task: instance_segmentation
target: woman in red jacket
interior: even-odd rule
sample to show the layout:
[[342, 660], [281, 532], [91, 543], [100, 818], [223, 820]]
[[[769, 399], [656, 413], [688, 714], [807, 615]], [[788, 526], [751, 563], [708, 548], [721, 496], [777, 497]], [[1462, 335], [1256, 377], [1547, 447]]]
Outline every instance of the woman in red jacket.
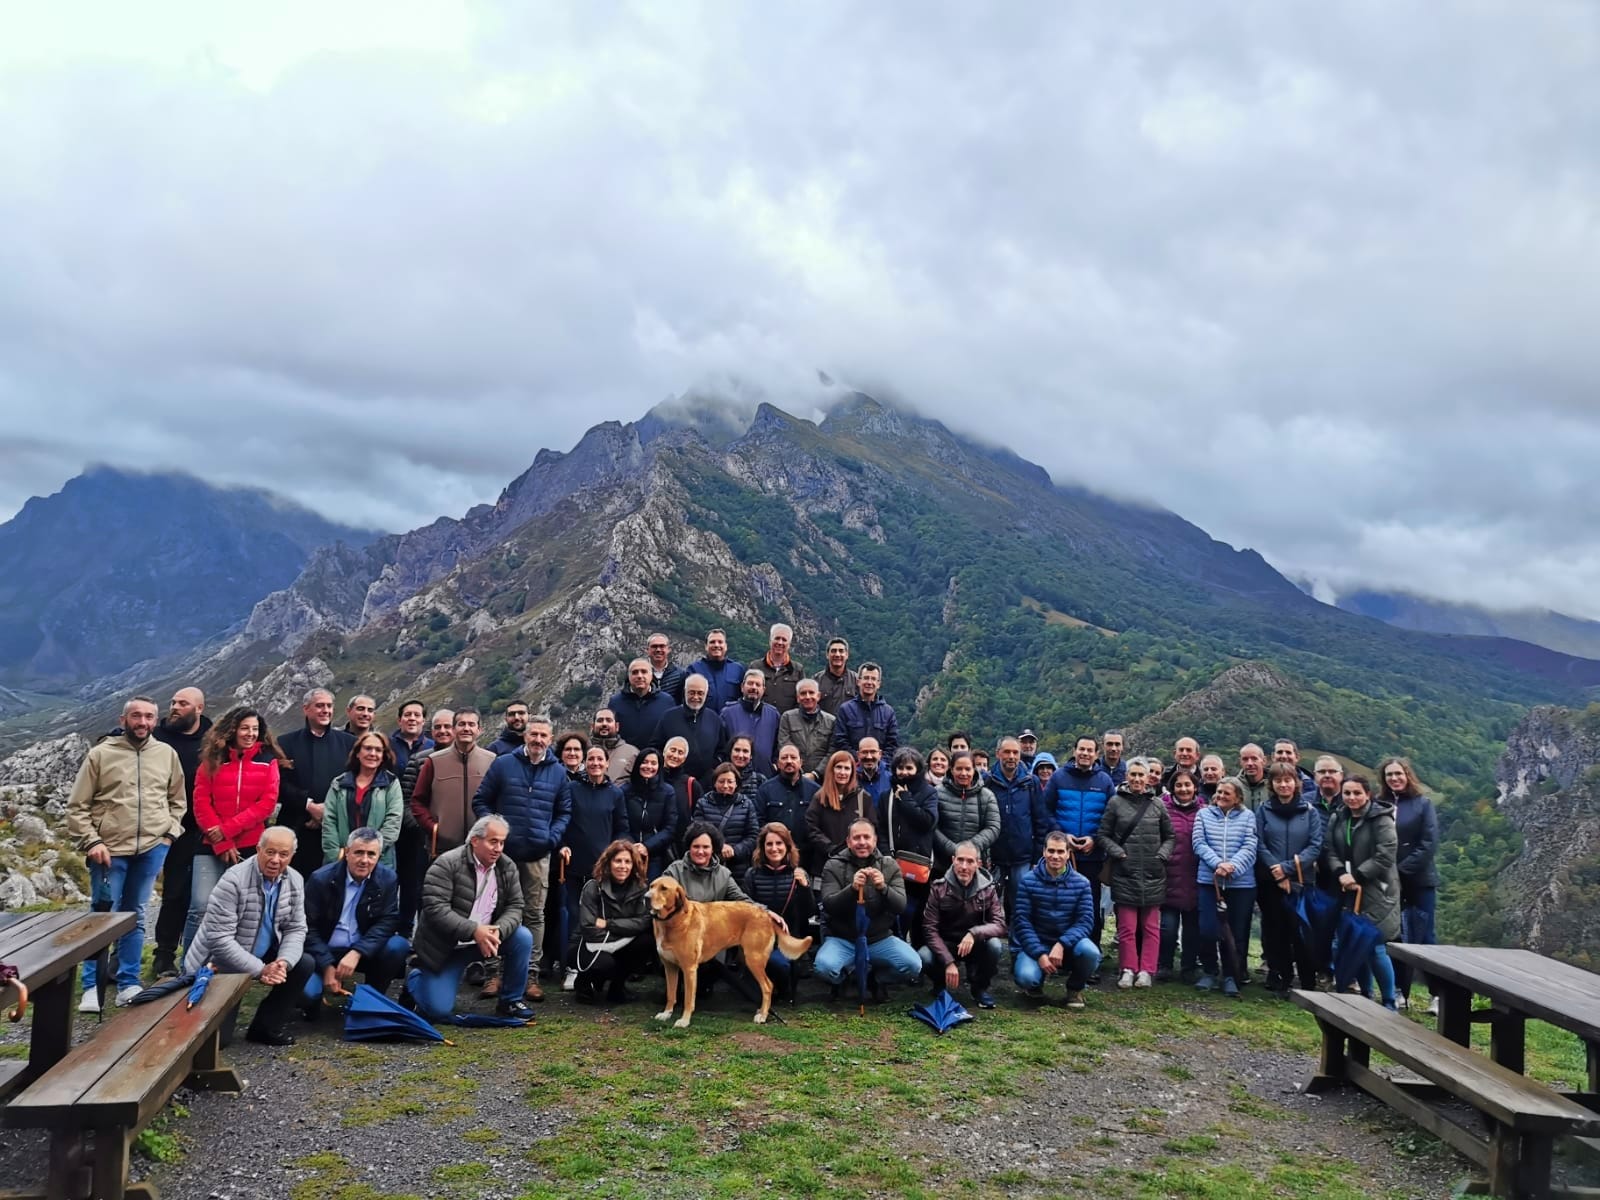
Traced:
[[189, 908], [182, 938], [185, 949], [197, 930], [213, 888], [228, 867], [254, 854], [257, 842], [276, 812], [279, 797], [280, 763], [290, 764], [268, 729], [264, 718], [255, 709], [240, 707], [228, 711], [209, 731], [203, 744], [194, 795], [194, 815], [203, 843], [194, 860]]

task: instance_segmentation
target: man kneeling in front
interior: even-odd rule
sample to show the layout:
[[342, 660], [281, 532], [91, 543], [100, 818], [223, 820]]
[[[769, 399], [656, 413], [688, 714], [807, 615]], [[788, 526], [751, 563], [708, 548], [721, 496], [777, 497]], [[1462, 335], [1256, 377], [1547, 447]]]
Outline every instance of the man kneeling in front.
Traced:
[[499, 816], [481, 816], [472, 827], [466, 844], [438, 856], [424, 878], [415, 949], [421, 965], [410, 972], [406, 987], [418, 1011], [430, 1020], [443, 1021], [454, 1012], [458, 987], [469, 963], [498, 956], [502, 964], [501, 998], [496, 1007], [497, 1014], [532, 1020], [533, 1009], [523, 1001], [533, 943], [532, 933], [523, 925], [524, 904], [517, 866], [503, 853], [510, 826]]
[[383, 993], [403, 973], [411, 944], [397, 932], [400, 921], [398, 877], [396, 871], [378, 863], [383, 848], [381, 832], [368, 826], [352, 831], [347, 840], [344, 857], [315, 871], [306, 883], [307, 936], [305, 949], [315, 968], [305, 984], [303, 999], [308, 1017], [315, 1018], [323, 991], [334, 993], [351, 991], [357, 971], [363, 974], [368, 985]]
[[1067, 1008], [1083, 1009], [1083, 988], [1100, 963], [1101, 953], [1092, 938], [1094, 904], [1089, 883], [1071, 864], [1067, 835], [1058, 829], [1048, 833], [1040, 862], [1024, 874], [1019, 884], [1012, 934], [1014, 943], [1013, 974], [1016, 983], [1030, 998], [1042, 998], [1045, 980], [1050, 977], [1065, 978]]
[[[211, 894], [201, 922], [184, 958], [185, 972], [194, 973], [209, 962], [218, 973], [245, 973], [270, 988], [245, 1034], [249, 1041], [275, 1046], [290, 1046], [295, 1040], [286, 1030], [287, 1020], [312, 971], [312, 960], [303, 954], [307, 927], [302, 876], [289, 865], [296, 850], [295, 833], [286, 827], [274, 826], [262, 833], [253, 856], [227, 869]], [[231, 1037], [234, 1017], [231, 1013], [224, 1026], [224, 1041]]]

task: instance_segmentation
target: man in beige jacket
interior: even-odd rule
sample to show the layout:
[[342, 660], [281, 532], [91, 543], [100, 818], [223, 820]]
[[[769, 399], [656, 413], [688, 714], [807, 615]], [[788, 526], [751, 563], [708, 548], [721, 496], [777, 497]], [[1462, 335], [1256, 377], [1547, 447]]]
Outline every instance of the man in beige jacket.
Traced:
[[[187, 798], [184, 770], [175, 750], [152, 736], [159, 715], [152, 699], [138, 695], [124, 704], [121, 729], [92, 747], [81, 766], [67, 804], [67, 831], [88, 862], [92, 892], [98, 906], [139, 914], [134, 929], [116, 942], [116, 1000], [123, 1005], [140, 992], [141, 960], [144, 940], [143, 913], [172, 841], [181, 833]], [[98, 1012], [101, 1006], [95, 961], [84, 963], [81, 1012]]]

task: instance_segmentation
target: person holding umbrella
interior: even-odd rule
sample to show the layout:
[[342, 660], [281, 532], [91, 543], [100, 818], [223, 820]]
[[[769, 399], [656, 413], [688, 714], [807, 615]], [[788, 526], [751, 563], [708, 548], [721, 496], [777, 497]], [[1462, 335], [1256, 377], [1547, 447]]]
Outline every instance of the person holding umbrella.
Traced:
[[1317, 864], [1322, 852], [1324, 825], [1322, 815], [1304, 793], [1298, 769], [1290, 762], [1275, 762], [1267, 773], [1271, 797], [1256, 810], [1258, 849], [1255, 871], [1262, 922], [1263, 956], [1267, 964], [1266, 989], [1286, 998], [1297, 972], [1301, 989], [1315, 989], [1317, 973], [1316, 957], [1296, 915], [1294, 903], [1304, 885], [1316, 886]]
[[1387, 1009], [1396, 1010], [1395, 975], [1385, 944], [1399, 936], [1401, 921], [1400, 882], [1397, 868], [1398, 842], [1393, 804], [1372, 797], [1370, 781], [1361, 776], [1346, 777], [1342, 790], [1343, 809], [1335, 812], [1329, 823], [1323, 854], [1328, 869], [1335, 873], [1349, 908], [1375, 925], [1379, 935], [1361, 972], [1361, 990], [1368, 995], [1375, 974], [1382, 1002]]
[[[1243, 956], [1248, 944], [1256, 891], [1253, 870], [1259, 839], [1254, 814], [1244, 806], [1245, 786], [1236, 776], [1219, 781], [1213, 803], [1200, 809], [1193, 826], [1192, 843], [1198, 862], [1200, 932], [1209, 947], [1219, 947], [1223, 995], [1237, 997], [1244, 966]], [[1195, 985], [1199, 990], [1210, 991], [1217, 986], [1216, 978], [1205, 974]]]
[[[914, 983], [922, 973], [921, 957], [903, 940], [893, 935], [896, 918], [906, 909], [907, 899], [903, 877], [894, 859], [878, 853], [876, 827], [870, 819], [857, 819], [849, 825], [845, 848], [829, 858], [822, 874], [821, 901], [826, 923], [826, 937], [814, 960], [815, 975], [838, 988], [853, 964], [861, 975], [861, 960], [864, 955], [868, 969], [887, 971], [899, 983]], [[865, 928], [858, 930], [858, 908], [865, 914]], [[882, 980], [877, 987], [881, 997]]]

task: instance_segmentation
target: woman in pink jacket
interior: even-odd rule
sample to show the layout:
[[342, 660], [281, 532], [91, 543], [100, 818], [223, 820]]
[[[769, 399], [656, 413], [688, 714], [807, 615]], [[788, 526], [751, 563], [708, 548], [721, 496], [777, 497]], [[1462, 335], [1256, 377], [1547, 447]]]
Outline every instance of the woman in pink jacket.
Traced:
[[280, 763], [290, 763], [268, 730], [265, 720], [255, 709], [240, 707], [228, 711], [209, 731], [203, 745], [195, 783], [194, 815], [203, 843], [194, 860], [189, 908], [182, 937], [186, 950], [200, 922], [213, 889], [225, 869], [254, 854], [257, 842], [275, 814], [279, 800]]

